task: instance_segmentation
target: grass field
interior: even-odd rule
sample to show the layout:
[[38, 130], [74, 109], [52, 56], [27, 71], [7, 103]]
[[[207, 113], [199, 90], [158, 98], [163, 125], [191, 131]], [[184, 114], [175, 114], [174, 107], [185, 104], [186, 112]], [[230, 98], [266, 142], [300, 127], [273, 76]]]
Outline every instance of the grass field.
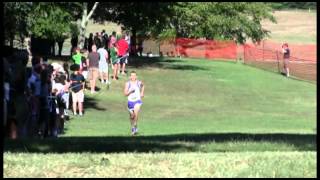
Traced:
[[286, 78], [275, 73], [264, 71], [238, 63], [230, 62], [184, 59], [138, 58], [129, 66], [129, 70], [136, 70], [140, 79], [145, 82], [145, 96], [141, 114], [138, 125], [139, 135], [134, 137], [130, 137], [130, 128], [125, 98], [122, 93], [123, 84], [129, 77], [121, 76], [120, 80], [111, 84], [111, 88], [107, 90], [106, 86], [98, 83], [99, 91], [95, 96], [86, 92], [85, 113], [84, 117], [76, 117], [72, 116], [65, 126], [65, 134], [57, 139], [9, 140], [5, 138], [4, 151], [4, 177], [316, 177], [316, 84]]
[[267, 39], [276, 42], [287, 42], [290, 44], [316, 44], [317, 40], [317, 11], [312, 11], [310, 12], [306, 10], [288, 10], [286, 11], [275, 11], [273, 15], [276, 17], [277, 23], [275, 24], [269, 21], [262, 21], [263, 28], [271, 31], [271, 37]]

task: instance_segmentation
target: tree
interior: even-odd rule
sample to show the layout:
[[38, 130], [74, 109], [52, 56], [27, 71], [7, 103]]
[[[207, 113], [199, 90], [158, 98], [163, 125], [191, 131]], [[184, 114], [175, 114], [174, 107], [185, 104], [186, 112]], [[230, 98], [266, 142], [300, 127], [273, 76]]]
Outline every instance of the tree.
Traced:
[[201, 3], [195, 2], [163, 3], [150, 3], [143, 2], [139, 3], [127, 3], [123, 4], [115, 3], [102, 3], [99, 7], [98, 11], [93, 18], [102, 21], [107, 19], [122, 25], [134, 33], [138, 32], [153, 36], [163, 38], [167, 36], [174, 37], [181, 37], [200, 38], [230, 40], [234, 40], [239, 43], [243, 43], [250, 39], [255, 42], [261, 40], [269, 34], [268, 30], [262, 28], [261, 22], [264, 18], [276, 23], [272, 13], [272, 8], [267, 4], [263, 3], [241, 2], [237, 3], [231, 2], [211, 2]]
[[96, 9], [99, 3], [100, 2], [95, 2], [93, 6], [89, 12], [88, 14], [88, 4], [87, 2], [83, 2], [82, 5], [82, 17], [79, 29], [80, 29], [79, 34], [79, 40], [78, 44], [80, 47], [84, 47], [85, 35], [86, 29], [88, 22]]
[[29, 28], [33, 37], [43, 39], [49, 43], [51, 47], [51, 54], [55, 55], [55, 43], [59, 41], [59, 55], [61, 55], [61, 51], [63, 42], [70, 34], [70, 26], [72, 18], [69, 12], [60, 7], [59, 4], [53, 3], [35, 3], [33, 11], [28, 17], [29, 24]]
[[162, 30], [166, 22], [167, 17], [170, 17], [172, 13], [171, 7], [177, 3], [172, 3], [155, 2], [151, 3], [145, 2], [133, 2], [123, 3], [105, 2], [100, 4], [92, 18], [98, 22], [111, 21], [123, 26], [125, 31], [131, 31], [132, 35], [131, 44], [134, 48], [136, 44], [136, 34], [143, 34], [149, 36], [156, 37]]
[[19, 2], [6, 2], [2, 5], [4, 5], [4, 16], [3, 20], [4, 30], [4, 41], [8, 40], [10, 42], [10, 46], [13, 47], [13, 42], [15, 38], [16, 35], [18, 35], [20, 39], [21, 44], [23, 44], [24, 39], [28, 34], [27, 24], [28, 24], [27, 18], [26, 18], [31, 11], [32, 9], [32, 3], [28, 2], [23, 3]]
[[272, 15], [272, 10], [268, 5], [263, 3], [241, 2], [236, 3], [232, 2], [217, 2], [195, 3], [190, 2], [188, 3], [180, 3], [174, 6], [174, 16], [168, 18], [167, 27], [163, 31], [175, 29], [178, 37], [184, 37], [199, 38], [204, 37], [208, 39], [213, 39], [234, 40], [239, 43], [243, 43], [250, 39], [254, 42], [261, 40], [269, 34], [269, 31], [262, 28], [261, 22], [263, 19], [267, 19], [273, 22], [276, 22], [274, 17]]

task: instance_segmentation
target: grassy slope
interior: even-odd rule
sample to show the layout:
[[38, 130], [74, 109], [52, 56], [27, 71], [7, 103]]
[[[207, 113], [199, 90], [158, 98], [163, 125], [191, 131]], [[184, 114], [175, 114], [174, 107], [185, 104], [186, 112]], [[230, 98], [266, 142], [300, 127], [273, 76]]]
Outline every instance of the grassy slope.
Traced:
[[[310, 83], [287, 79], [279, 75], [239, 64], [227, 62], [216, 62], [193, 60], [167, 59], [161, 62], [156, 59], [140, 59], [138, 66], [128, 68], [132, 70], [137, 70], [139, 76], [146, 83], [146, 94], [139, 124], [140, 136], [133, 138], [129, 136], [129, 122], [125, 104], [127, 99], [122, 95], [122, 90], [126, 77], [112, 84], [111, 88], [108, 92], [105, 86], [98, 85], [102, 88], [96, 96], [86, 94], [87, 102], [85, 106], [86, 113], [83, 118], [75, 117], [66, 126], [66, 134], [57, 140], [31, 141], [17, 142], [6, 141], [4, 157], [4, 177], [27, 176], [47, 176], [54, 177], [58, 176], [73, 177], [81, 176], [160, 177], [168, 176], [173, 177], [199, 176], [217, 177], [315, 177], [315, 155], [316, 143], [315, 139], [316, 117], [316, 86]], [[100, 164], [101, 157], [107, 157], [111, 164], [107, 168]], [[39, 152], [50, 153], [45, 155], [37, 154], [25, 154], [25, 152]], [[58, 164], [62, 164], [61, 169], [57, 168]], [[148, 60], [152, 65], [145, 65]], [[156, 152], [151, 154], [147, 152]]]

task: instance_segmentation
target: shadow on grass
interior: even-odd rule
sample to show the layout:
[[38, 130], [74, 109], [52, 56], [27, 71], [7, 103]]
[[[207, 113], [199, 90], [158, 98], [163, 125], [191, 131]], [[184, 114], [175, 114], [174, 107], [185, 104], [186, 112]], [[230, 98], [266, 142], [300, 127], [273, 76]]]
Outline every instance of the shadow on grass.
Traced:
[[[176, 63], [181, 63], [186, 62], [186, 60], [174, 59], [170, 58], [156, 57], [131, 57], [129, 60], [129, 66], [137, 68], [152, 67], [160, 68], [165, 69], [184, 70], [193, 70], [191, 71], [200, 70], [209, 70], [209, 69], [198, 66], [190, 65], [181, 65]], [[171, 63], [175, 63], [176, 64], [171, 64]]]
[[107, 111], [107, 109], [103, 107], [98, 106], [97, 100], [91, 97], [87, 96], [85, 96], [84, 107], [85, 109], [84, 110], [90, 109], [94, 109], [100, 111]]
[[[299, 151], [316, 151], [316, 135], [310, 134], [256, 134], [234, 133], [213, 133], [211, 134], [186, 134], [166, 135], [144, 136], [136, 136], [132, 137], [128, 136], [123, 136], [91, 137], [60, 137], [56, 139], [25, 139], [13, 140], [5, 139], [4, 144], [4, 151], [31, 153], [37, 152], [46, 153], [65, 153], [69, 152], [78, 153], [84, 152], [107, 153], [134, 152], [230, 152], [253, 151], [288, 151], [287, 147], [282, 149], [281, 145], [292, 146], [290, 150]], [[259, 149], [248, 144], [250, 142], [266, 142], [271, 144]], [[226, 144], [220, 147], [218, 143], [235, 143], [233, 147], [230, 147]], [[209, 145], [209, 148], [203, 148], [203, 144], [205, 146]], [[277, 144], [281, 144], [279, 149]]]

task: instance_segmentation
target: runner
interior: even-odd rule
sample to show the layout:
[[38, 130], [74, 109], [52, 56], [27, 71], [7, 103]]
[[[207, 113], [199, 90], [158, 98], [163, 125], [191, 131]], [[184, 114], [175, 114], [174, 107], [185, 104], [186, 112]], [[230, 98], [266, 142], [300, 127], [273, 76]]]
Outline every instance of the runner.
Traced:
[[141, 98], [145, 97], [144, 96], [144, 85], [141, 80], [140, 82], [137, 78], [137, 75], [135, 71], [132, 71], [130, 74], [130, 79], [129, 81], [125, 83], [124, 91], [124, 95], [127, 96], [128, 96], [128, 108], [130, 116], [131, 130], [131, 135], [136, 135], [138, 131], [137, 125], [138, 117], [142, 103]]

